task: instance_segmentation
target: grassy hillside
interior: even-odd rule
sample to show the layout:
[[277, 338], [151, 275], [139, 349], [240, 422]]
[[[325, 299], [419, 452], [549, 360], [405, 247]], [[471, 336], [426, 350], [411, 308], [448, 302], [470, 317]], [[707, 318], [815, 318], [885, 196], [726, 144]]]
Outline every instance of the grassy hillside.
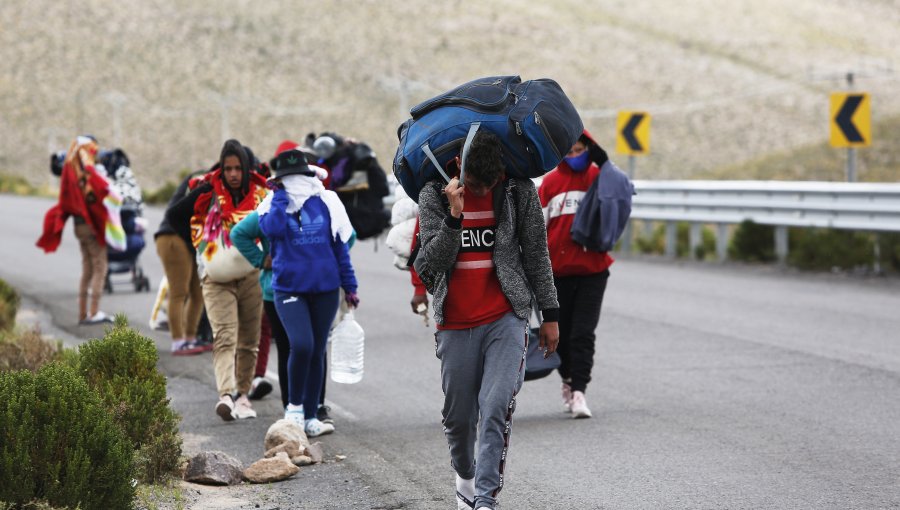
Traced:
[[[582, 112], [586, 124], [604, 145], [613, 147], [615, 116], [619, 109], [646, 110], [652, 114], [651, 154], [638, 160], [639, 178], [693, 178], [774, 154], [783, 154], [827, 140], [828, 92], [844, 89], [843, 74], [851, 70], [861, 74], [855, 87], [873, 94], [873, 118], [877, 123], [900, 115], [899, 76], [891, 69], [900, 55], [900, 12], [896, 0], [748, 0], [672, 2], [663, 0], [585, 2], [580, 0], [360, 0], [252, 2], [248, 0], [83, 0], [75, 3], [50, 0], [9, 0], [0, 3], [0, 171], [23, 176], [36, 184], [53, 184], [46, 166], [50, 150], [65, 148], [77, 132], [93, 133], [105, 147], [117, 143], [128, 152], [144, 187], [151, 190], [182, 169], [206, 166], [216, 158], [224, 137], [236, 137], [267, 158], [283, 138], [301, 139], [308, 131], [334, 130], [372, 143], [387, 168], [396, 146], [396, 128], [409, 106], [466, 80], [485, 75], [515, 73], [527, 78], [551, 77], [559, 81]], [[895, 140], [880, 136], [876, 129], [876, 144], [895, 144]]]
[[[846, 171], [847, 149], [832, 148], [827, 141], [786, 151], [772, 153], [734, 165], [727, 166], [698, 174], [697, 178], [722, 179], [791, 180], [810, 180], [839, 181], [846, 180]], [[857, 180], [871, 182], [900, 182], [900, 116], [877, 123], [872, 126], [873, 146], [857, 149]]]

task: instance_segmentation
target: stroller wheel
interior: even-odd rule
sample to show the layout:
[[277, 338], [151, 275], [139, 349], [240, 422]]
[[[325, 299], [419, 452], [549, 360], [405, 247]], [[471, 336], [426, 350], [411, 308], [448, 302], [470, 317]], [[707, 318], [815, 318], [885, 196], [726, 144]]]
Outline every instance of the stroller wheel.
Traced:
[[113, 288], [111, 280], [109, 274], [107, 273], [105, 280], [104, 287], [104, 291], [107, 293], [113, 293]]

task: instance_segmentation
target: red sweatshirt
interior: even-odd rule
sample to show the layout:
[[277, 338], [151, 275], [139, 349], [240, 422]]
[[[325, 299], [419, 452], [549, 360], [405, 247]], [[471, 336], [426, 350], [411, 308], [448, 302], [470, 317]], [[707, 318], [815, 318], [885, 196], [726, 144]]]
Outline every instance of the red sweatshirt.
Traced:
[[545, 175], [538, 191], [547, 227], [548, 244], [553, 272], [555, 277], [585, 275], [603, 272], [613, 263], [613, 258], [606, 252], [601, 253], [588, 250], [573, 241], [570, 232], [579, 203], [592, 183], [598, 177], [600, 170], [594, 162], [584, 172], [574, 172], [563, 160], [557, 168]]
[[444, 323], [436, 327], [440, 329], [468, 329], [493, 322], [513, 309], [502, 290], [493, 260], [494, 242], [497, 222], [493, 210], [493, 191], [482, 198], [471, 194], [465, 194], [462, 227], [462, 241], [448, 286], [448, 293], [443, 307]]

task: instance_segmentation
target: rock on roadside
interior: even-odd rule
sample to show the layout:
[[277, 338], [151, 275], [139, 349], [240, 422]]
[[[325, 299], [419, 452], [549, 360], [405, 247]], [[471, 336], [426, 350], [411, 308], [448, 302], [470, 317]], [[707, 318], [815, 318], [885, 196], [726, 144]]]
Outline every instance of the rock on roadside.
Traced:
[[243, 465], [239, 460], [221, 451], [207, 451], [199, 453], [190, 459], [184, 474], [184, 479], [189, 482], [213, 485], [234, 485], [243, 482]]
[[287, 454], [283, 452], [280, 452], [271, 458], [266, 458], [256, 461], [244, 471], [244, 476], [250, 483], [268, 483], [282, 481], [292, 476], [301, 470], [300, 468], [294, 465]]

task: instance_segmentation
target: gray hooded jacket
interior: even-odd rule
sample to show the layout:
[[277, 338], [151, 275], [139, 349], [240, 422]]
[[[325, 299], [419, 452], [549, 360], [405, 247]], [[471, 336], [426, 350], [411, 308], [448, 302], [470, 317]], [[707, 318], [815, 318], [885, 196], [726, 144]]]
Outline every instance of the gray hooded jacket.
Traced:
[[[558, 322], [559, 307], [551, 269], [544, 218], [536, 190], [531, 180], [510, 178], [494, 189], [493, 208], [497, 222], [493, 260], [501, 287], [517, 316], [526, 320], [532, 309], [532, 295], [536, 300], [545, 322]], [[448, 285], [461, 243], [462, 232], [460, 220], [449, 215], [449, 210], [440, 181], [432, 181], [424, 186], [419, 197], [419, 249], [413, 265], [426, 287], [434, 296], [434, 317], [438, 324], [444, 324], [443, 307], [448, 291]]]

